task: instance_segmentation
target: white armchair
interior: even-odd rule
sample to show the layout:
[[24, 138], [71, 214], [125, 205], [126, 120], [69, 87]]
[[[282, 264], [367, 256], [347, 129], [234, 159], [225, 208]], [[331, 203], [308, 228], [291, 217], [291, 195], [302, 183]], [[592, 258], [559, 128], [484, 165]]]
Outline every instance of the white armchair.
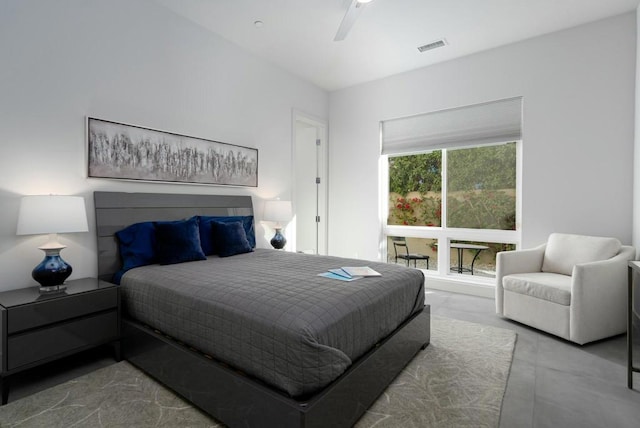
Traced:
[[580, 344], [612, 336], [626, 331], [627, 267], [628, 261], [635, 259], [635, 249], [630, 246], [623, 246], [616, 238], [608, 238], [554, 233], [550, 235], [547, 243], [532, 249], [497, 253], [496, 313], [500, 315]]

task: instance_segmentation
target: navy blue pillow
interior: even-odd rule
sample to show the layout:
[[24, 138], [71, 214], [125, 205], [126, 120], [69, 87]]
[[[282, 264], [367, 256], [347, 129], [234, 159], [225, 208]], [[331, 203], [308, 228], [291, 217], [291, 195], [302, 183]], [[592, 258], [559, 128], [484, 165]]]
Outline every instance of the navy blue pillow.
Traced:
[[158, 222], [155, 224], [156, 234], [156, 250], [158, 262], [163, 265], [180, 263], [188, 261], [205, 260], [206, 257], [202, 250], [200, 242], [198, 222], [196, 217], [187, 220], [172, 222]]
[[201, 246], [203, 251], [207, 255], [212, 255], [218, 253], [216, 242], [216, 237], [213, 232], [211, 222], [215, 221], [220, 223], [241, 222], [245, 232], [245, 234], [251, 248], [255, 248], [256, 244], [254, 225], [254, 216], [198, 216], [199, 220]]
[[118, 284], [123, 274], [130, 269], [141, 266], [157, 263], [155, 251], [156, 244], [155, 233], [155, 228], [153, 222], [142, 222], [130, 225], [126, 228], [115, 233], [119, 244], [119, 251], [122, 262], [122, 268], [114, 276], [113, 281]]
[[243, 223], [238, 221], [234, 222], [216, 222], [214, 220], [211, 224], [217, 244], [217, 254], [221, 257], [225, 257], [250, 252], [253, 250], [247, 238]]

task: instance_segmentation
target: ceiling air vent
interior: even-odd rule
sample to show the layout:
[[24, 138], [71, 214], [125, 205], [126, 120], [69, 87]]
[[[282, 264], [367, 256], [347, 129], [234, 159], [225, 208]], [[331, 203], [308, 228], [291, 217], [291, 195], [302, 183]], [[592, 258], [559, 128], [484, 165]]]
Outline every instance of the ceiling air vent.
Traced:
[[420, 52], [424, 52], [430, 50], [432, 50], [438, 48], [443, 47], [447, 44], [445, 39], [441, 39], [424, 45], [417, 48]]

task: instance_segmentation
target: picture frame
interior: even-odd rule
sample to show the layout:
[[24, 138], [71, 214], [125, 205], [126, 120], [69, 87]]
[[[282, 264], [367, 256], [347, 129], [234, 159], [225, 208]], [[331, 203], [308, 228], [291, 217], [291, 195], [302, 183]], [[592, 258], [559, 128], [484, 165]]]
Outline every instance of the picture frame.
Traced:
[[91, 117], [87, 117], [86, 133], [87, 145], [87, 167], [88, 177], [157, 182], [258, 187], [258, 149], [231, 144], [133, 125], [115, 122]]

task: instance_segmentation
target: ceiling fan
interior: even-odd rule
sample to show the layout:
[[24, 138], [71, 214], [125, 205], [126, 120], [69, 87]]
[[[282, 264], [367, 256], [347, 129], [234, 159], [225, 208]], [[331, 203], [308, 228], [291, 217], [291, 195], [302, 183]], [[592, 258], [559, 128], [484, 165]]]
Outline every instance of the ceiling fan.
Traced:
[[339, 27], [335, 36], [334, 41], [340, 41], [344, 40], [354, 24], [360, 14], [367, 4], [373, 0], [352, 0], [341, 23]]

